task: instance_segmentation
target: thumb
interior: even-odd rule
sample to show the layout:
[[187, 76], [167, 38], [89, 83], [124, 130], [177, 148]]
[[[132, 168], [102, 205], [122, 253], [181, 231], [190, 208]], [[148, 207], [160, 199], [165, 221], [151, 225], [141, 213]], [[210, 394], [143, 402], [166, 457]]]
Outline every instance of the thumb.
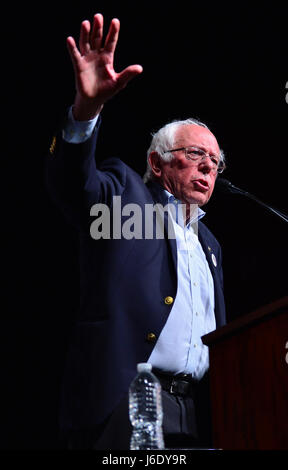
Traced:
[[125, 87], [128, 83], [131, 80], [138, 75], [142, 73], [143, 69], [144, 68], [140, 65], [131, 65], [126, 68], [120, 73], [119, 73], [117, 78], [119, 90]]

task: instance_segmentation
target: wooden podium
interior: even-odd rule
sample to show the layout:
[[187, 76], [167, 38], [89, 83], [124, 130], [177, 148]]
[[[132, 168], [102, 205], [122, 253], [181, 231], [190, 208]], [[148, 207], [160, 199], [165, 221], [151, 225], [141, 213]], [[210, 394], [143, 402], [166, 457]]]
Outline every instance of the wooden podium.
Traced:
[[277, 449], [288, 449], [288, 296], [261, 308], [245, 316], [233, 321], [225, 326], [202, 337], [203, 343], [209, 346], [211, 386], [211, 395], [213, 434], [213, 444], [215, 448], [230, 449], [254, 449], [258, 450]]

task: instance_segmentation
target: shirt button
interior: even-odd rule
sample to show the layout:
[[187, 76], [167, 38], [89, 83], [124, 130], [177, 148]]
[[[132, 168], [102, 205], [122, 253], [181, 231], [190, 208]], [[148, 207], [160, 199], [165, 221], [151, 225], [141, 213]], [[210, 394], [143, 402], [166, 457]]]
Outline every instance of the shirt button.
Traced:
[[165, 297], [164, 301], [166, 305], [171, 305], [173, 302], [174, 301], [173, 297], [169, 296], [168, 296], [166, 297]]
[[198, 347], [197, 346], [197, 344], [194, 344], [194, 348]]
[[194, 284], [192, 285], [197, 286], [197, 283], [195, 282], [192, 283]]

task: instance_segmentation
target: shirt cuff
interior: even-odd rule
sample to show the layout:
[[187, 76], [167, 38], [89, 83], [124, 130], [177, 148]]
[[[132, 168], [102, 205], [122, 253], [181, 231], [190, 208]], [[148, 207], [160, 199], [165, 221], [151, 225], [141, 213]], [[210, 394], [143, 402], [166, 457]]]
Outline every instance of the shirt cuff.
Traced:
[[84, 142], [90, 138], [93, 132], [95, 126], [97, 122], [99, 115], [91, 120], [87, 121], [75, 121], [72, 110], [72, 106], [71, 106], [68, 113], [68, 117], [62, 132], [63, 138], [66, 142], [71, 143], [75, 143], [75, 144]]

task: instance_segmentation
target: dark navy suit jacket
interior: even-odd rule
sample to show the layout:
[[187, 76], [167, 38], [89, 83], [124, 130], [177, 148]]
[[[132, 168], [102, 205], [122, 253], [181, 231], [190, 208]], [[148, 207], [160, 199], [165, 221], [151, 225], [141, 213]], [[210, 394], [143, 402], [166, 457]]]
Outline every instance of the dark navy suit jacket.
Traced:
[[[104, 421], [127, 393], [129, 385], [136, 373], [136, 363], [147, 361], [173, 306], [164, 302], [167, 295], [175, 299], [177, 291], [177, 258], [176, 241], [167, 238], [150, 240], [140, 239], [107, 239], [94, 240], [90, 234], [90, 225], [94, 219], [89, 215], [92, 204], [101, 202], [111, 206], [112, 197], [117, 195], [122, 197], [122, 206], [129, 203], [136, 203], [144, 210], [144, 205], [156, 203], [152, 184], [144, 184], [142, 178], [123, 162], [115, 158], [107, 160], [97, 170], [95, 159], [95, 148], [100, 121], [92, 137], [82, 144], [70, 144], [65, 142], [60, 135], [53, 139], [47, 166], [47, 180], [50, 193], [70, 221], [79, 230], [80, 244], [81, 296], [79, 317], [74, 326], [64, 375], [60, 424], [63, 429], [87, 429], [95, 427]], [[204, 224], [199, 221], [199, 238], [213, 276], [215, 293], [215, 314], [217, 328], [225, 323], [225, 314], [220, 245]], [[217, 266], [212, 263], [212, 254], [216, 256]]]

